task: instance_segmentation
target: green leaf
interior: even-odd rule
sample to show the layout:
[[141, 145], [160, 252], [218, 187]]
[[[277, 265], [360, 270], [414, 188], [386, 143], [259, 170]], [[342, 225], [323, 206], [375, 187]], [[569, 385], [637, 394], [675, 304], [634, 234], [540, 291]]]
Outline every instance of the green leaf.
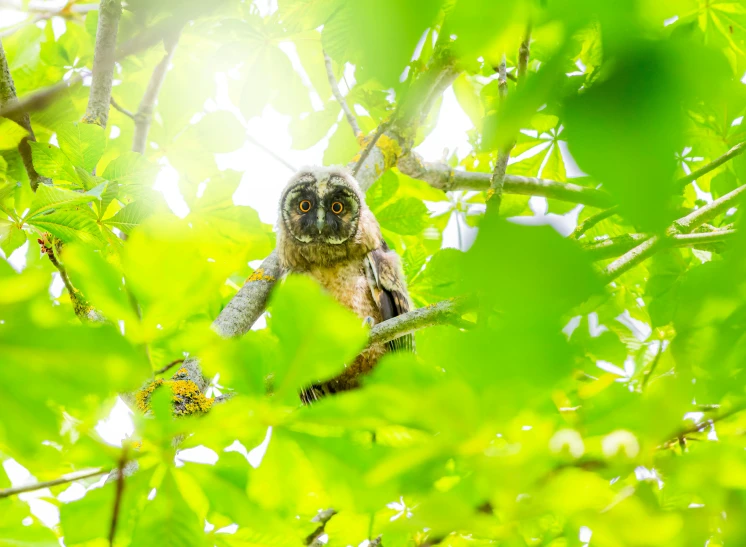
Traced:
[[0, 248], [4, 252], [6, 257], [8, 257], [17, 249], [27, 242], [26, 232], [14, 224], [4, 225], [0, 222]]
[[93, 171], [103, 154], [106, 147], [106, 138], [104, 129], [96, 124], [77, 122], [65, 123], [58, 131], [58, 140], [60, 148], [74, 166], [82, 168], [89, 172]]
[[406, 235], [415, 235], [421, 233], [427, 224], [428, 209], [421, 200], [411, 197], [404, 197], [386, 206], [376, 214], [376, 217], [383, 228], [387, 229], [399, 234]]
[[194, 134], [199, 142], [210, 152], [217, 153], [226, 153], [231, 152], [241, 147], [246, 139], [245, 130], [234, 114], [226, 111], [216, 111], [205, 115], [200, 121], [190, 128], [190, 132]]
[[[28, 505], [23, 502], [12, 499], [2, 499], [0, 505], [0, 545], [11, 547], [59, 547], [59, 541], [53, 531], [45, 526], [34, 517], [30, 515]], [[25, 518], [31, 521], [26, 523]]]
[[294, 118], [290, 124], [290, 132], [292, 139], [292, 148], [298, 150], [304, 150], [311, 147], [319, 142], [329, 131], [336, 121], [340, 111], [339, 103], [333, 102], [329, 102], [324, 110], [312, 112], [303, 118]]
[[93, 196], [48, 185], [40, 185], [37, 190], [26, 217], [27, 221], [39, 215], [52, 209], [58, 209], [69, 206], [78, 205], [89, 202], [93, 200]]
[[96, 221], [83, 211], [74, 209], [56, 211], [48, 214], [35, 216], [27, 220], [28, 224], [50, 233], [68, 243], [77, 242], [97, 246], [103, 243], [103, 237]]
[[327, 148], [324, 152], [323, 161], [325, 165], [342, 164], [346, 164], [353, 156], [359, 152], [360, 147], [349, 125], [343, 119], [337, 126], [330, 138]]
[[130, 234], [132, 230], [153, 213], [153, 209], [150, 203], [142, 201], [136, 201], [127, 205], [119, 211], [112, 217], [105, 220], [104, 223], [110, 226], [116, 227], [126, 234]]
[[0, 118], [0, 150], [6, 150], [16, 148], [23, 138], [27, 136], [28, 132], [24, 128], [13, 121], [6, 118]]
[[122, 185], [141, 185], [152, 186], [158, 171], [157, 166], [150, 163], [141, 155], [135, 152], [127, 152], [122, 154], [110, 162], [106, 167], [102, 175], [103, 179]]
[[96, 176], [92, 175], [89, 171], [81, 167], [76, 166], [75, 171], [77, 175], [85, 190], [90, 190], [102, 184], [106, 180], [101, 177]]
[[398, 85], [401, 76], [411, 59], [416, 46], [426, 29], [432, 25], [440, 8], [439, 3], [426, 0], [380, 0], [345, 3], [325, 22], [322, 34], [322, 42], [327, 53], [339, 63], [352, 62], [359, 66], [361, 77], [357, 80], [364, 81], [371, 77], [377, 79], [386, 87]]
[[275, 372], [276, 394], [285, 398], [294, 398], [300, 390], [312, 383], [330, 378], [352, 360], [363, 345], [367, 337], [361, 326], [361, 320], [349, 310], [344, 308], [330, 296], [324, 293], [316, 282], [306, 276], [292, 276], [273, 291], [270, 303], [272, 318], [271, 328], [280, 340], [283, 357]]
[[[5, 415], [13, 415], [17, 419], [0, 423], [0, 445], [31, 454], [43, 449], [41, 441], [58, 439], [62, 417], [60, 406], [70, 414], [84, 408], [96, 398], [100, 401], [137, 388], [152, 372], [144, 355], [128, 343], [112, 325], [93, 328], [76, 323], [51, 326], [38, 324], [20, 314], [12, 321], [5, 321], [0, 327], [0, 343], [3, 349], [3, 365], [0, 369], [0, 411]], [[34, 385], [21, 390], [29, 377], [35, 378]]]
[[396, 194], [399, 187], [399, 179], [396, 174], [388, 170], [372, 184], [366, 193], [366, 202], [371, 210], [376, 213], [380, 207], [386, 203]]
[[156, 544], [166, 547], [174, 546], [187, 547], [208, 545], [203, 531], [204, 527], [203, 519], [194, 512], [185, 498], [174, 477], [173, 472], [169, 471], [156, 489], [155, 499], [146, 502], [138, 519], [133, 532], [132, 543], [136, 545]]
[[75, 171], [74, 167], [70, 161], [60, 149], [49, 144], [36, 142], [29, 142], [32, 152], [33, 163], [34, 167], [38, 173], [52, 179], [66, 181], [74, 184], [78, 184], [79, 180]]

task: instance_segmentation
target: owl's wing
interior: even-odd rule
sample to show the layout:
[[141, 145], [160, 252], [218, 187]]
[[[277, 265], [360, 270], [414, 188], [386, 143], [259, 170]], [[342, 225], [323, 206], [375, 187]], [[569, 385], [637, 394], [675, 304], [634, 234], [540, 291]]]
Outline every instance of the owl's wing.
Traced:
[[[408, 294], [400, 268], [398, 255], [389, 249], [385, 242], [381, 242], [383, 246], [368, 253], [365, 260], [366, 271], [372, 295], [380, 310], [384, 321], [400, 315], [410, 311], [410, 306]], [[414, 351], [414, 335], [410, 333], [386, 343], [391, 351]]]

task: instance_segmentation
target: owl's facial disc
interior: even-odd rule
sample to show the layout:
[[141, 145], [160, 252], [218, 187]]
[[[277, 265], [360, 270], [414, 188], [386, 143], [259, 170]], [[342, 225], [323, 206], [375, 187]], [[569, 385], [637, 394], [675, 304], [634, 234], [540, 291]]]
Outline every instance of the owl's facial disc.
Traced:
[[300, 243], [321, 243], [329, 245], [340, 245], [354, 236], [357, 230], [361, 205], [358, 195], [343, 178], [333, 175], [318, 181], [310, 175], [306, 177], [301, 177], [298, 183], [289, 188], [283, 197], [282, 216], [285, 228]]

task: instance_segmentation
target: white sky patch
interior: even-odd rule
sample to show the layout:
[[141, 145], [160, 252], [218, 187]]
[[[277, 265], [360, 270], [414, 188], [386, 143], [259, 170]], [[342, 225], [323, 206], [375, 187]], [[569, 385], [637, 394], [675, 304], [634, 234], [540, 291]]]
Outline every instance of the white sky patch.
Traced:
[[176, 462], [189, 462], [213, 465], [218, 462], [219, 456], [215, 451], [202, 445], [178, 451], [175, 457]]
[[268, 446], [271, 439], [272, 427], [270, 426], [267, 430], [264, 440], [256, 447], [249, 451], [246, 448], [240, 441], [236, 440], [229, 446], [224, 449], [225, 452], [236, 452], [242, 454], [253, 468], [258, 468], [266, 452]]
[[132, 419], [133, 413], [122, 399], [117, 396], [117, 400], [108, 417], [99, 421], [95, 427], [95, 430], [108, 445], [121, 447], [123, 440], [131, 437], [134, 432], [134, 423]]
[[162, 193], [169, 207], [174, 214], [180, 218], [186, 217], [189, 213], [189, 208], [178, 187], [179, 176], [178, 171], [169, 164], [167, 159], [164, 158], [159, 162], [161, 166], [154, 185], [154, 189]]
[[25, 269], [27, 262], [27, 255], [29, 248], [30, 242], [28, 241], [13, 252], [7, 259], [8, 263], [12, 266], [15, 271], [20, 273]]
[[56, 299], [60, 297], [65, 287], [64, 282], [59, 272], [54, 272], [52, 278], [52, 283], [50, 284], [49, 291], [51, 297]]

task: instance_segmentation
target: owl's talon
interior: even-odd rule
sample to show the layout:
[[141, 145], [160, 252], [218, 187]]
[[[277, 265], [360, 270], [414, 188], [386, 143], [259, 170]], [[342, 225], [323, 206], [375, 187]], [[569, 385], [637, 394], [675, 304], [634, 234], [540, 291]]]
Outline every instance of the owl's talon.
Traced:
[[367, 326], [366, 325], [370, 328], [371, 328], [375, 325], [375, 321], [373, 317], [369, 316], [367, 316], [363, 321], [363, 326]]

